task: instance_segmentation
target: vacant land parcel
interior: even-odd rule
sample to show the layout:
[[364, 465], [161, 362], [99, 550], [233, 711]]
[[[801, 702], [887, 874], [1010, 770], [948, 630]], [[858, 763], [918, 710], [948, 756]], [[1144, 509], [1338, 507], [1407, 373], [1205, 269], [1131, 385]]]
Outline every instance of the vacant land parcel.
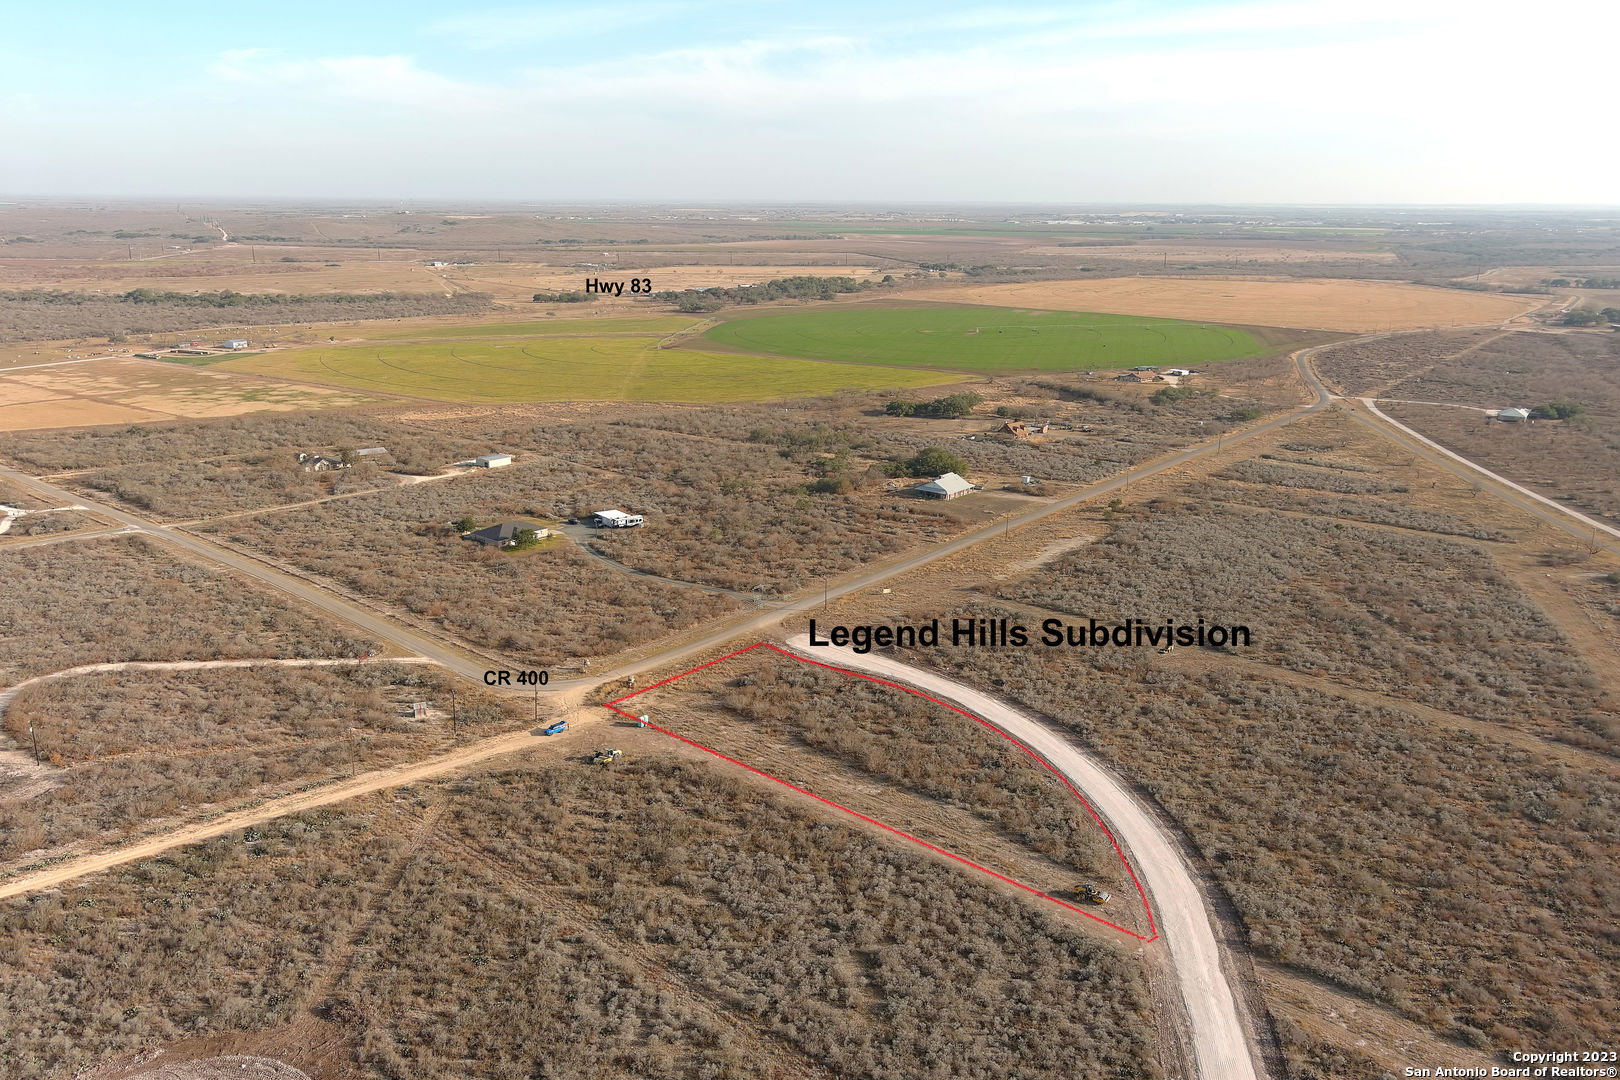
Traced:
[[459, 328], [459, 338], [439, 330], [431, 341], [321, 347], [230, 360], [218, 367], [374, 391], [461, 402], [502, 402], [564, 400], [640, 400], [686, 402], [766, 399], [843, 390], [911, 387], [939, 381], [930, 373], [817, 363], [812, 361], [662, 348], [661, 341], [690, 320], [629, 320], [635, 328], [616, 333], [610, 320], [595, 321], [589, 335], [558, 334], [555, 324], [531, 339], [508, 336], [523, 324]]
[[1138, 364], [1198, 364], [1253, 355], [1265, 349], [1250, 333], [1232, 327], [1125, 316], [931, 306], [904, 309], [867, 307], [762, 316], [729, 321], [707, 332], [706, 340], [751, 351], [853, 363], [916, 366], [987, 372], [1121, 368]]
[[0, 905], [0, 1009], [9, 1020], [0, 1077], [64, 1077], [114, 1054], [187, 1036], [223, 1036], [322, 1076], [548, 1078], [837, 1076], [877, 1080], [924, 1075], [972, 1078], [1074, 1074], [1100, 1078], [1159, 1077], [1143, 969], [1121, 950], [945, 864], [745, 786], [720, 768], [676, 762], [629, 762], [608, 772], [580, 764], [532, 767], [343, 804], [169, 854], [65, 892]]

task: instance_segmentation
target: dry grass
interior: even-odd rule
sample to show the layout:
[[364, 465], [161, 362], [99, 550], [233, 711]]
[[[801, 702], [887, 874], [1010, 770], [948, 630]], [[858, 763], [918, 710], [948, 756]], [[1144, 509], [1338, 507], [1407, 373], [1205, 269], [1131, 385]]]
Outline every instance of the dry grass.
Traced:
[[1425, 368], [1381, 393], [1387, 398], [1469, 405], [1479, 408], [1530, 407], [1556, 402], [1573, 402], [1585, 410], [1573, 420], [1507, 424], [1489, 421], [1479, 411], [1398, 403], [1380, 404], [1383, 411], [1485, 467], [1585, 511], [1620, 523], [1620, 376], [1615, 365], [1620, 356], [1620, 334], [1571, 334], [1515, 333], [1497, 339], [1464, 356]]
[[97, 662], [284, 657], [353, 657], [376, 647], [220, 570], [181, 560], [142, 537], [105, 538], [83, 548], [67, 545], [12, 551], [0, 557], [6, 580], [6, 603], [0, 607], [0, 686], [34, 676]]
[[347, 1051], [321, 1071], [382, 1077], [482, 1077], [756, 1078], [835, 1075], [874, 1080], [1055, 1074], [1077, 1069], [1101, 1079], [1157, 1076], [1147, 985], [1133, 959], [948, 866], [757, 792], [706, 766], [630, 762], [607, 773], [582, 764], [519, 770], [299, 816], [152, 860], [85, 886], [0, 906], [0, 1007], [9, 1019], [0, 1077], [60, 1077], [125, 1049], [185, 1036], [238, 1033], [239, 1045], [312, 1069], [306, 1032], [313, 1013]]
[[1336, 346], [1316, 354], [1313, 363], [1324, 380], [1343, 394], [1354, 396], [1383, 393], [1386, 389], [1486, 340], [1494, 330], [1464, 330], [1407, 334], [1360, 343]]
[[[194, 813], [202, 806], [273, 795], [303, 784], [424, 757], [453, 745], [448, 707], [452, 678], [427, 665], [372, 664], [330, 668], [272, 666], [168, 672], [150, 670], [88, 675], [26, 687], [6, 710], [5, 730], [19, 746], [37, 741], [42, 754], [56, 766], [50, 790], [21, 802], [0, 798], [0, 860], [27, 859], [31, 853], [84, 839], [116, 837], [173, 815]], [[523, 705], [458, 685], [458, 729], [463, 737], [518, 724], [529, 717]], [[430, 701], [429, 719], [410, 719], [410, 702]]]
[[1239, 324], [1357, 332], [1498, 323], [1531, 309], [1538, 301], [1387, 282], [1340, 280], [1280, 280], [1135, 277], [1082, 281], [1036, 282], [917, 292], [917, 299], [1038, 310], [1096, 311]]
[[1140, 785], [1186, 830], [1205, 865], [1231, 896], [1259, 955], [1319, 975], [1481, 1049], [1610, 1043], [1620, 1029], [1620, 1013], [1606, 989], [1606, 975], [1620, 960], [1610, 914], [1620, 894], [1620, 786], [1609, 772], [1573, 767], [1492, 740], [1431, 725], [1405, 713], [1220, 671], [1187, 676], [1139, 658], [1087, 660], [1059, 651], [944, 649], [918, 655], [975, 683], [989, 685], [1059, 721]]
[[1620, 717], [1601, 692], [1597, 679], [1549, 616], [1492, 566], [1488, 552], [1449, 539], [1243, 509], [1167, 502], [1146, 509], [1102, 539], [996, 591], [1004, 597], [1087, 618], [1194, 621], [1251, 626], [1255, 647], [1244, 656], [1357, 685], [1387, 686], [1390, 692], [1461, 714], [1593, 748], [1620, 749]]

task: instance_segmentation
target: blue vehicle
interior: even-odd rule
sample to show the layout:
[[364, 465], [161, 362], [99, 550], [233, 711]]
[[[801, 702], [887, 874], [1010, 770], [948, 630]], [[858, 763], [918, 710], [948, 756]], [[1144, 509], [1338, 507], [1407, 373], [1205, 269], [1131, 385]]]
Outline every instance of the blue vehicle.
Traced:
[[568, 725], [566, 720], [560, 720], [553, 724], [542, 729], [536, 729], [535, 734], [546, 736], [556, 735], [567, 730]]

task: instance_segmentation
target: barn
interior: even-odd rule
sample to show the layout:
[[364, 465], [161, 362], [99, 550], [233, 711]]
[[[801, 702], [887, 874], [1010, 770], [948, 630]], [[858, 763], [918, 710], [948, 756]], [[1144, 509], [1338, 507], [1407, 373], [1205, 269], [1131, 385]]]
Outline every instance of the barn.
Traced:
[[953, 499], [974, 491], [978, 487], [952, 471], [919, 486], [915, 490], [924, 497], [943, 499]]

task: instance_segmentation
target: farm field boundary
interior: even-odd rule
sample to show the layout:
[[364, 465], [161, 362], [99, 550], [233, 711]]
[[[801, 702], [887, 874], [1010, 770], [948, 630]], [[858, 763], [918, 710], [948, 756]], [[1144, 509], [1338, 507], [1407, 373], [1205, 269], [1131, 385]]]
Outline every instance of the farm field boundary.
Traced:
[[459, 338], [312, 347], [226, 361], [212, 368], [452, 402], [499, 403], [534, 401], [640, 401], [707, 402], [765, 400], [850, 390], [891, 390], [943, 383], [937, 372], [907, 368], [825, 363], [816, 360], [659, 347], [668, 334], [692, 323], [683, 319], [648, 328], [646, 332], [510, 337], [470, 335]]
[[1118, 842], [1092, 806], [1064, 775], [1030, 748], [1006, 732], [970, 712], [911, 687], [802, 657], [763, 640], [606, 703], [602, 706], [634, 721], [640, 717], [618, 706], [635, 698], [762, 647], [788, 659], [825, 669], [914, 695], [965, 717], [1012, 743], [1026, 756], [1056, 778], [1079, 801], [1110, 842], [1140, 898], [1150, 932], [1145, 935], [1132, 931], [1081, 907], [1069, 903], [888, 824], [833, 801], [687, 737], [647, 720], [647, 727], [743, 769], [931, 851], [1142, 942], [1153, 942], [1160, 936], [1146, 893]]
[[1213, 322], [1189, 322], [1132, 315], [936, 305], [902, 307], [861, 305], [810, 311], [754, 315], [730, 319], [701, 335], [710, 344], [753, 352], [815, 360], [912, 368], [924, 367], [980, 373], [1116, 369], [1137, 365], [1200, 365], [1262, 354], [1271, 348], [1246, 329]]
[[1363, 333], [1394, 330], [1499, 324], [1536, 308], [1544, 297], [1515, 297], [1396, 282], [1342, 279], [1285, 279], [1153, 276], [985, 285], [902, 293], [896, 298], [1029, 309], [1117, 313], [1246, 325]]

